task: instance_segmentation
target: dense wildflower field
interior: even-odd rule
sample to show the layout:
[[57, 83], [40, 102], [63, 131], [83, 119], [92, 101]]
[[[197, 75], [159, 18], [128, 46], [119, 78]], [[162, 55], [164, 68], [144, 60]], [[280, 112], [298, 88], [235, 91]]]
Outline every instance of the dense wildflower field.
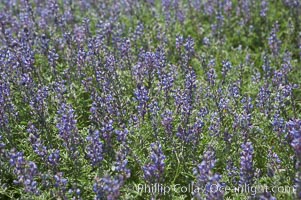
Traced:
[[200, 199], [208, 200], [233, 199], [290, 200], [301, 199], [301, 0], [144, 0], [74, 0], [1, 0], [0, 5], [0, 199], [41, 200], [72, 199], [76, 200], [159, 199], [163, 200]]

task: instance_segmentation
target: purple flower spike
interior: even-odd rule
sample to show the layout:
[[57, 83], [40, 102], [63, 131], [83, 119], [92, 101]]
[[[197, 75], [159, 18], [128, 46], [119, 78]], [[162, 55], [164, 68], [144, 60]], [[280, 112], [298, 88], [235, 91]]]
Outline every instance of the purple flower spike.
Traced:
[[242, 185], [247, 185], [251, 186], [253, 182], [254, 173], [253, 164], [253, 159], [254, 149], [251, 142], [246, 142], [246, 143], [241, 145], [242, 150], [241, 154], [241, 158], [240, 165], [241, 166], [240, 171], [240, 179], [239, 184]]
[[153, 182], [156, 183], [160, 182], [163, 178], [164, 171], [165, 167], [165, 162], [164, 164], [165, 159], [165, 155], [163, 154], [161, 144], [158, 142], [151, 144], [151, 156], [150, 154], [151, 163], [147, 164], [148, 165], [143, 166], [144, 178], [146, 181], [153, 183]]

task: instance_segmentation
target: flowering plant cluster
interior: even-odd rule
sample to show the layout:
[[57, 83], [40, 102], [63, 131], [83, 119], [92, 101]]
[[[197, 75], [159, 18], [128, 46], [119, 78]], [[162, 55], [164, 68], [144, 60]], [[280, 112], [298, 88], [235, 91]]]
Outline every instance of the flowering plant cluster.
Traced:
[[[264, 0], [148, 0], [144, 1], [134, 0], [73, 0], [5, 0], [0, 2], [0, 199], [71, 199], [76, 200], [95, 199], [99, 200], [140, 199], [301, 199], [301, 2], [297, 0], [268, 1]], [[137, 190], [134, 185], [189, 185], [202, 189], [181, 190], [164, 193], [157, 190]], [[272, 188], [288, 186], [296, 188], [289, 192], [273, 190], [254, 194], [247, 190], [239, 193], [217, 188], [258, 187], [262, 185]]]

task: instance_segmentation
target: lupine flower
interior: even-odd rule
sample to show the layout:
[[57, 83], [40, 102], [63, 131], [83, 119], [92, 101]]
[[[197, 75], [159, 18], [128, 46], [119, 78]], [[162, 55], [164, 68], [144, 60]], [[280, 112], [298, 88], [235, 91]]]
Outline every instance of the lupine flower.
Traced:
[[221, 98], [218, 104], [218, 106], [219, 110], [224, 112], [229, 109], [229, 104], [230, 100], [226, 98]]
[[258, 195], [260, 197], [257, 199], [262, 200], [276, 200], [277, 198], [273, 196], [272, 195], [270, 192], [266, 191], [262, 194]]
[[253, 107], [254, 107], [252, 102], [252, 98], [250, 97], [243, 97], [241, 101], [241, 102], [243, 105], [243, 109], [244, 109], [246, 113], [251, 113], [253, 111]]
[[290, 120], [290, 121], [286, 123], [287, 128], [288, 132], [288, 137], [290, 141], [289, 141], [295, 152], [295, 155], [298, 161], [298, 165], [297, 168], [301, 168], [298, 166], [301, 166], [301, 120], [297, 119], [293, 119], [295, 120]]
[[203, 118], [209, 114], [209, 111], [207, 107], [202, 107], [199, 111], [198, 116]]
[[240, 90], [241, 90], [239, 86], [239, 84], [235, 83], [234, 83], [230, 85], [228, 89], [229, 91], [229, 93], [231, 96], [232, 97], [235, 99], [239, 98], [240, 96]]
[[146, 114], [146, 109], [147, 103], [149, 99], [148, 93], [147, 89], [143, 86], [138, 86], [137, 90], [136, 88], [134, 95], [135, 93], [135, 99], [137, 100], [138, 104], [137, 108], [138, 110], [138, 111], [142, 117]]
[[279, 53], [280, 49], [281, 41], [278, 39], [277, 34], [279, 27], [279, 26], [276, 21], [273, 27], [269, 37], [268, 40], [269, 46], [274, 56], [277, 56]]
[[93, 186], [93, 190], [96, 194], [96, 195], [95, 199], [100, 200], [105, 198], [109, 200], [115, 200], [119, 199], [120, 195], [120, 191], [121, 187], [125, 184], [126, 179], [130, 177], [130, 171], [127, 167], [128, 161], [126, 158], [127, 154], [127, 150], [123, 148], [122, 148], [117, 152], [116, 157], [116, 161], [114, 165], [114, 171], [118, 174], [114, 176], [111, 176], [107, 175], [102, 178], [96, 177], [95, 182]]
[[260, 16], [262, 17], [266, 17], [266, 14], [268, 10], [268, 2], [264, 0], [262, 2], [261, 0], [261, 5]]
[[189, 143], [192, 142], [197, 143], [198, 141], [197, 142], [198, 134], [199, 134], [198, 129], [194, 129], [194, 127], [190, 127], [190, 126], [186, 128], [186, 129], [181, 126], [183, 125], [179, 125], [176, 135], [178, 137], [185, 143]]
[[292, 55], [291, 52], [287, 51], [284, 54], [282, 61], [281, 68], [282, 72], [286, 75], [290, 72], [291, 72], [292, 68], [292, 62], [291, 64], [292, 59]]
[[211, 60], [209, 64], [209, 69], [207, 73], [206, 72], [207, 76], [207, 80], [209, 84], [209, 85], [214, 86], [216, 81], [217, 75], [214, 68], [215, 62], [214, 60]]
[[221, 120], [217, 112], [216, 112], [212, 113], [212, 114], [210, 118], [211, 118], [210, 122], [211, 121], [209, 128], [211, 138], [212, 137], [214, 137], [219, 135], [221, 124]]
[[232, 160], [228, 160], [230, 161], [227, 161], [226, 169], [228, 177], [231, 179], [232, 184], [237, 185], [238, 182], [237, 177], [239, 177], [239, 170], [234, 164]]
[[205, 14], [211, 16], [215, 14], [215, 8], [216, 4], [215, 6], [216, 2], [214, 1], [206, 1], [204, 4], [204, 10]]
[[211, 25], [212, 35], [214, 35], [219, 36], [221, 32], [224, 22], [225, 18], [224, 20], [224, 14], [223, 16], [222, 12], [218, 11], [216, 15], [216, 23]]
[[281, 117], [279, 112], [278, 112], [276, 113], [275, 114], [273, 118], [272, 124], [273, 128], [273, 131], [277, 132], [279, 137], [281, 138], [282, 134], [283, 136], [286, 130], [285, 129], [285, 122], [283, 118]]
[[117, 61], [114, 57], [113, 55], [108, 55], [110, 56], [106, 56], [106, 61], [105, 66], [108, 71], [113, 72], [117, 69], [114, 68], [116, 68], [115, 66], [117, 62]]
[[207, 200], [214, 200], [223, 199], [224, 195], [224, 191], [221, 191], [217, 189], [220, 188], [224, 187], [224, 185], [225, 184], [221, 183], [221, 175], [217, 174], [213, 174], [215, 175], [209, 177], [208, 183], [206, 185], [206, 193], [205, 195]]
[[87, 152], [87, 157], [89, 158], [90, 162], [93, 166], [99, 166], [101, 162], [103, 159], [103, 144], [100, 140], [100, 138], [99, 131], [94, 131], [90, 130], [90, 134], [88, 135], [86, 139], [88, 143], [86, 148]]
[[33, 111], [39, 115], [39, 117], [44, 117], [44, 115], [47, 109], [46, 100], [49, 94], [49, 90], [48, 87], [43, 87], [39, 89], [38, 90], [34, 96], [30, 101], [30, 103], [29, 103]]
[[222, 5], [224, 5], [224, 9], [225, 13], [227, 13], [229, 15], [232, 9], [232, 1], [230, 0], [225, 0], [225, 3]]
[[161, 122], [164, 127], [167, 134], [170, 135], [172, 134], [172, 128], [173, 130], [172, 124], [173, 120], [172, 111], [168, 110], [166, 111], [161, 115], [162, 119], [162, 122]]
[[66, 198], [66, 194], [67, 188], [68, 179], [64, 178], [63, 173], [61, 172], [59, 172], [54, 175], [54, 179], [55, 183], [54, 182], [54, 187], [57, 188], [58, 192], [58, 197], [65, 198]]
[[252, 83], [255, 84], [259, 82], [260, 82], [261, 78], [261, 74], [257, 71], [256, 73], [255, 71], [253, 75], [252, 73]]
[[115, 134], [117, 135], [117, 140], [122, 143], [125, 143], [127, 140], [127, 136], [129, 133], [128, 129], [126, 128], [122, 129], [124, 130], [115, 130]]
[[129, 57], [131, 46], [131, 41], [129, 39], [125, 39], [125, 41], [124, 39], [120, 45], [119, 44], [119, 49], [121, 56], [121, 58], [125, 58], [125, 59]]
[[225, 59], [222, 63], [222, 74], [224, 78], [225, 78], [229, 70], [231, 70], [232, 67], [231, 62], [230, 62], [226, 60]]
[[185, 77], [185, 87], [182, 96], [179, 96], [180, 100], [180, 103], [182, 110], [181, 110], [185, 120], [187, 120], [191, 112], [193, 106], [193, 102], [195, 94], [196, 86], [196, 75], [194, 71], [192, 70], [190, 71], [188, 71]]
[[30, 87], [33, 83], [33, 81], [31, 77], [28, 73], [24, 73], [24, 75], [23, 73], [20, 81], [19, 84], [25, 86], [26, 87]]
[[29, 139], [33, 149], [36, 154], [40, 156], [43, 160], [46, 160], [46, 157], [48, 153], [47, 148], [48, 147], [44, 146], [41, 140], [39, 135], [38, 130], [33, 124], [30, 124], [28, 129], [27, 130], [28, 133], [30, 134]]
[[241, 5], [242, 14], [244, 18], [244, 23], [245, 25], [248, 21], [249, 22], [251, 15], [250, 10], [251, 4], [250, 6], [251, 2], [247, 1], [242, 1], [240, 7]]
[[[252, 125], [251, 118], [252, 118], [251, 114], [244, 111], [240, 114], [236, 114], [234, 115], [235, 119], [234, 124], [233, 122], [233, 127], [238, 127], [242, 129], [244, 131], [248, 131]], [[244, 138], [248, 136], [246, 135], [244, 135]]]
[[50, 166], [54, 166], [55, 167], [59, 165], [60, 157], [60, 150], [56, 150], [58, 149], [54, 150], [49, 154], [48, 158], [48, 162]]
[[156, 117], [156, 116], [160, 110], [158, 103], [156, 100], [154, 100], [148, 105], [149, 111], [152, 115], [152, 116]]
[[119, 198], [120, 194], [120, 189], [123, 183], [123, 179], [122, 176], [117, 177], [113, 177], [107, 176], [105, 177], [100, 179], [96, 179], [96, 181], [93, 186], [93, 190], [96, 194], [95, 200], [99, 200], [105, 199], [110, 200], [116, 200]]
[[174, 83], [174, 77], [173, 72], [170, 72], [162, 74], [162, 79], [161, 77], [160, 85], [166, 94], [166, 97], [170, 91], [171, 93], [171, 88], [173, 87]]
[[35, 195], [37, 195], [41, 192], [38, 189], [37, 180], [35, 179], [39, 177], [39, 173], [37, 167], [35, 163], [31, 161], [26, 161], [22, 152], [15, 152], [13, 151], [9, 153], [10, 159], [10, 165], [13, 167], [14, 173], [17, 177], [17, 179], [13, 181], [16, 184], [21, 184], [25, 187], [25, 192], [31, 193]]
[[265, 113], [266, 114], [268, 112], [269, 108], [270, 105], [267, 105], [269, 101], [271, 93], [270, 89], [265, 86], [264, 86], [260, 88], [256, 101], [257, 103], [257, 107], [260, 108], [261, 112]]
[[171, 16], [169, 15], [171, 15], [170, 12], [172, 4], [171, 5], [171, 0], [162, 0], [162, 6], [165, 16], [165, 21], [168, 25], [169, 24]]
[[40, 37], [40, 47], [44, 55], [46, 56], [48, 52], [49, 48], [49, 40], [51, 39], [47, 38], [48, 37], [44, 34], [43, 33]]
[[191, 57], [194, 53], [194, 44], [195, 46], [194, 40], [190, 37], [189, 36], [186, 40], [185, 44], [184, 45], [186, 51], [189, 57]]
[[[59, 55], [57, 54], [55, 49], [53, 49], [49, 51], [48, 54], [48, 61], [51, 67], [54, 68], [55, 68], [58, 60], [59, 59]], [[52, 69], [54, 70], [56, 69]]]
[[246, 185], [251, 186], [253, 183], [254, 172], [253, 163], [253, 157], [254, 151], [253, 146], [251, 142], [247, 142], [243, 144], [242, 143], [241, 148], [242, 148], [240, 164], [240, 179], [239, 184], [242, 185]]
[[81, 200], [83, 198], [80, 197], [81, 193], [81, 190], [79, 188], [75, 188], [73, 189], [69, 189], [68, 191], [69, 195], [68, 196], [72, 195], [70, 196], [72, 196], [72, 200], [77, 200], [77, 199]]
[[184, 40], [183, 36], [179, 35], [177, 36], [176, 37], [176, 48], [179, 49], [183, 46], [184, 42]]
[[201, 133], [205, 124], [202, 120], [203, 119], [197, 118], [196, 119], [196, 120], [192, 128], [194, 137], [194, 140], [195, 144], [198, 144], [201, 136]]
[[189, 99], [193, 98], [191, 96], [193, 95], [190, 93], [194, 92], [192, 90], [196, 88], [196, 84], [197, 82], [196, 78], [197, 78], [195, 73], [194, 70], [189, 70], [191, 71], [188, 71], [185, 77], [185, 89], [188, 93], [189, 96], [188, 97]]
[[263, 59], [264, 63], [263, 61], [262, 69], [264, 72], [265, 78], [269, 77], [271, 73], [271, 66], [270, 61], [268, 57], [268, 56], [265, 55]]
[[174, 102], [177, 107], [177, 111], [181, 111], [181, 114], [187, 118], [191, 109], [191, 95], [190, 97], [186, 95], [189, 95], [189, 93], [187, 94], [186, 92], [190, 92], [186, 90], [182, 91], [178, 88], [177, 88], [174, 93], [175, 102]]
[[[9, 113], [15, 113], [14, 110], [14, 106], [12, 102], [11, 97], [10, 85], [2, 80], [0, 80], [0, 130], [4, 130], [5, 126], [7, 130], [9, 123]], [[1, 76], [2, 77], [4, 78], [5, 77]]]
[[78, 47], [79, 46], [84, 42], [86, 38], [86, 34], [85, 29], [83, 26], [75, 26], [73, 32], [74, 30], [74, 39], [77, 43]]
[[105, 121], [104, 121], [101, 129], [102, 137], [105, 143], [106, 147], [107, 148], [111, 148], [112, 143], [112, 139], [114, 132], [113, 120], [109, 119], [105, 119]]
[[274, 73], [274, 75], [272, 80], [274, 85], [277, 86], [285, 83], [285, 76], [283, 72], [281, 71], [283, 70], [276, 70]]
[[128, 151], [126, 147], [122, 146], [121, 147], [117, 153], [116, 154], [115, 170], [118, 174], [123, 176], [124, 180], [129, 178], [131, 176], [131, 172], [129, 168], [128, 167], [128, 158], [127, 160]]
[[165, 166], [164, 160], [165, 162], [165, 155], [163, 154], [161, 144], [158, 142], [151, 144], [151, 156], [150, 154], [151, 163], [147, 164], [142, 167], [142, 169], [144, 173], [144, 179], [149, 182], [152, 183], [157, 183], [163, 180], [164, 176], [163, 178]]
[[214, 167], [216, 162], [214, 154], [212, 151], [206, 151], [204, 154], [202, 162], [194, 169], [194, 174], [198, 176], [197, 178], [197, 182], [200, 186], [203, 185], [203, 187], [206, 183], [208, 179], [208, 176], [211, 175], [211, 171], [213, 167]]
[[143, 23], [139, 23], [136, 28], [134, 34], [134, 40], [136, 40], [140, 37], [141, 37], [144, 31], [144, 27]]
[[204, 37], [203, 42], [202, 40], [203, 44], [204, 45], [209, 47], [210, 45], [210, 39], [208, 37]]
[[281, 162], [281, 161], [278, 155], [274, 152], [272, 151], [274, 150], [269, 150], [268, 157], [269, 166], [268, 167], [268, 174], [270, 177], [274, 177], [274, 175], [277, 169], [278, 170], [279, 170]]
[[83, 71], [82, 73], [84, 66], [85, 68], [85, 63], [87, 55], [85, 54], [87, 54], [85, 50], [83, 48], [79, 48], [78, 52], [77, 53], [76, 63], [77, 65], [77, 69], [80, 77], [83, 76]]
[[299, 5], [301, 5], [299, 1], [293, 0], [284, 0], [284, 4], [292, 8], [297, 8], [301, 6]]
[[0, 154], [4, 153], [3, 152], [4, 147], [5, 149], [5, 144], [2, 140], [2, 135], [0, 135]]
[[76, 122], [74, 111], [70, 105], [63, 103], [58, 111], [59, 117], [60, 117], [57, 126], [59, 133], [59, 135], [63, 141], [63, 143], [66, 149], [71, 153], [72, 157], [77, 155], [78, 153], [77, 149], [77, 145], [79, 145], [80, 139], [77, 127], [77, 120]]
[[61, 82], [56, 82], [53, 84], [53, 88], [55, 92], [56, 96], [56, 99], [57, 97], [59, 101], [63, 99], [64, 94], [66, 94], [67, 90], [65, 83], [66, 85], [66, 81], [59, 81]]
[[215, 156], [213, 151], [209, 150], [207, 150], [204, 154], [202, 162], [195, 168], [193, 169], [193, 173], [196, 178], [196, 184], [199, 188], [203, 188], [205, 189], [204, 194], [198, 193], [201, 191], [195, 192], [193, 194], [196, 199], [205, 199], [203, 198], [210, 200], [219, 199], [223, 199], [223, 191], [216, 190], [215, 185], [217, 188], [225, 185], [221, 183], [221, 177], [218, 173], [214, 174], [213, 171], [212, 171], [215, 165], [216, 161]]

